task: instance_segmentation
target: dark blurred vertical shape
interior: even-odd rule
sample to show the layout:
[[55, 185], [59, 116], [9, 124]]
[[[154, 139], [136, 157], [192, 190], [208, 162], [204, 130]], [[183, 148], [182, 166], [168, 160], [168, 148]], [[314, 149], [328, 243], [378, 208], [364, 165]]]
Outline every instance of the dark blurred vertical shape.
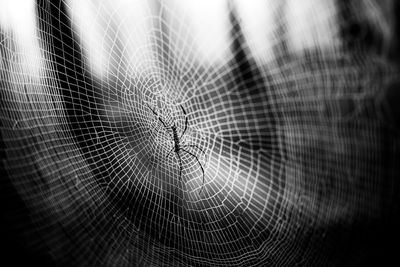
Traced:
[[[60, 0], [50, 2], [42, 0], [39, 0], [37, 5], [39, 31], [42, 35], [42, 40], [48, 40], [47, 46], [52, 57], [51, 60], [54, 74], [64, 99], [65, 110], [71, 131], [74, 135], [75, 139], [86, 158], [93, 158], [94, 162], [98, 160], [95, 154], [90, 153], [95, 145], [96, 127], [100, 126], [99, 121], [98, 109], [95, 99], [95, 93], [92, 80], [84, 70], [85, 66], [83, 65], [82, 52], [79, 44], [72, 32], [71, 22], [66, 10], [64, 1]], [[100, 173], [105, 172], [107, 166], [106, 164], [99, 168]]]
[[[382, 89], [383, 101], [377, 103], [383, 112], [382, 122], [390, 127], [381, 127], [381, 134], [383, 138], [381, 159], [382, 169], [381, 183], [385, 185], [380, 190], [380, 194], [386, 197], [382, 206], [381, 216], [368, 225], [352, 230], [352, 242], [346, 242], [348, 256], [352, 258], [351, 266], [390, 266], [397, 261], [397, 246], [393, 245], [397, 243], [400, 238], [399, 226], [400, 222], [400, 211], [399, 206], [395, 207], [394, 203], [400, 203], [400, 196], [393, 196], [392, 192], [400, 192], [399, 183], [394, 183], [400, 176], [398, 164], [400, 157], [399, 146], [397, 140], [400, 133], [399, 118], [400, 84], [396, 81]], [[345, 51], [354, 55], [361, 55], [363, 59], [372, 56], [378, 56], [389, 62], [399, 66], [400, 54], [399, 49], [400, 19], [398, 15], [400, 10], [400, 1], [386, 2], [394, 6], [391, 16], [395, 18], [394, 40], [385, 40], [383, 33], [379, 31], [379, 27], [374, 27], [372, 20], [367, 15], [361, 3], [356, 1], [338, 0], [341, 35]], [[359, 255], [352, 255], [351, 251], [358, 251]], [[392, 18], [381, 18], [389, 20]]]
[[[234, 83], [243, 99], [251, 99], [254, 104], [260, 101], [260, 98], [268, 98], [269, 95], [267, 91], [274, 91], [273, 84], [272, 82], [268, 83], [268, 87], [259, 67], [250, 53], [250, 49], [246, 41], [238, 16], [235, 6], [229, 0], [228, 4], [230, 26], [231, 49], [233, 55], [232, 64], [233, 65], [232, 72]], [[258, 150], [261, 148], [271, 149], [277, 141], [278, 139], [277, 133], [274, 131], [277, 123], [276, 114], [270, 110], [267, 110], [268, 116], [268, 126], [269, 130], [267, 130], [268, 136], [262, 136], [262, 143], [258, 144], [253, 142], [251, 149]], [[266, 102], [272, 105], [271, 99], [262, 99], [263, 102]], [[264, 107], [264, 109], [271, 108], [269, 107]]]
[[393, 9], [394, 21], [395, 21], [394, 26], [394, 39], [391, 46], [389, 58], [395, 61], [397, 65], [400, 65], [400, 15], [399, 17], [400, 11], [400, 1], [394, 1], [393, 5]]

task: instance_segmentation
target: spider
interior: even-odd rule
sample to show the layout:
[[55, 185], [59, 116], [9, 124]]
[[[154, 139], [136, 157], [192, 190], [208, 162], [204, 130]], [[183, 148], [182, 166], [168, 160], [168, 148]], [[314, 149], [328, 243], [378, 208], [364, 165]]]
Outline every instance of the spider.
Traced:
[[[185, 117], [185, 124], [184, 129], [180, 137], [178, 135], [178, 130], [177, 126], [174, 121], [173, 126], [168, 126], [161, 118], [158, 113], [147, 104], [147, 106], [151, 109], [153, 113], [159, 120], [166, 129], [172, 131], [172, 137], [174, 144], [173, 148], [167, 154], [166, 158], [168, 158], [173, 151], [176, 155], [179, 161], [179, 178], [182, 183], [182, 161], [181, 157], [180, 152], [184, 152], [195, 158], [197, 162], [200, 166], [202, 173], [202, 186], [204, 183], [204, 175], [205, 175], [203, 167], [196, 155], [185, 149], [185, 148], [192, 147], [199, 149], [205, 156], [205, 153], [202, 148], [194, 144], [182, 145], [181, 141], [183, 136], [184, 136], [188, 127], [188, 119], [187, 114], [185, 110], [181, 104], [180, 106]], [[203, 186], [198, 193], [200, 194], [203, 188]]]

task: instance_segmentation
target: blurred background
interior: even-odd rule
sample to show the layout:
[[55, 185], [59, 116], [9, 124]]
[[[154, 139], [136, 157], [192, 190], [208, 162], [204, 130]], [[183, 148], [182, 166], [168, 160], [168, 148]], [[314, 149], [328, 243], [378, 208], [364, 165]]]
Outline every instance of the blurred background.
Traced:
[[1, 255], [6, 265], [82, 266], [384, 266], [396, 259], [396, 248], [392, 246], [399, 238], [400, 158], [399, 62], [399, 4], [395, 1], [294, 0], [142, 1], [66, 1], [0, 0], [0, 164]]

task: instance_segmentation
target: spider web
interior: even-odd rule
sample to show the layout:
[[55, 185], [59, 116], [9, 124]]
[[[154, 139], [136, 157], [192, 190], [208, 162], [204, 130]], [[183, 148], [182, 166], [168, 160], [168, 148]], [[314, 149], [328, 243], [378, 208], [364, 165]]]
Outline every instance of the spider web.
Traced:
[[[205, 13], [219, 18], [219, 23], [204, 26], [206, 34], [201, 35], [191, 15], [204, 11], [198, 5], [191, 9], [184, 2], [114, 3], [40, 1], [25, 8], [33, 21], [28, 25], [11, 27], [1, 19], [1, 105], [0, 109], [3, 165], [6, 172], [2, 184], [3, 203], [13, 200], [20, 205], [15, 209], [5, 204], [6, 221], [13, 224], [23, 245], [55, 263], [68, 265], [165, 266], [318, 266], [358, 264], [381, 255], [375, 244], [397, 227], [399, 192], [399, 123], [395, 101], [398, 97], [398, 69], [392, 51], [392, 24], [383, 19], [386, 10], [371, 0], [361, 4], [348, 4], [340, 0], [329, 6], [315, 3], [299, 11], [291, 0], [284, 4], [258, 1], [254, 3], [272, 18], [268, 33], [258, 32], [246, 16], [257, 10], [240, 1], [220, 2], [222, 13], [211, 9]], [[302, 19], [306, 9], [308, 18], [315, 17], [318, 23], [310, 29]], [[177, 142], [189, 152], [173, 150]], [[173, 138], [173, 124], [177, 127], [178, 141]], [[186, 116], [189, 122], [187, 132], [183, 135]], [[260, 52], [260, 39], [267, 49]], [[207, 35], [214, 36], [212, 40], [202, 40]], [[320, 28], [328, 32], [329, 38], [324, 36]]]

